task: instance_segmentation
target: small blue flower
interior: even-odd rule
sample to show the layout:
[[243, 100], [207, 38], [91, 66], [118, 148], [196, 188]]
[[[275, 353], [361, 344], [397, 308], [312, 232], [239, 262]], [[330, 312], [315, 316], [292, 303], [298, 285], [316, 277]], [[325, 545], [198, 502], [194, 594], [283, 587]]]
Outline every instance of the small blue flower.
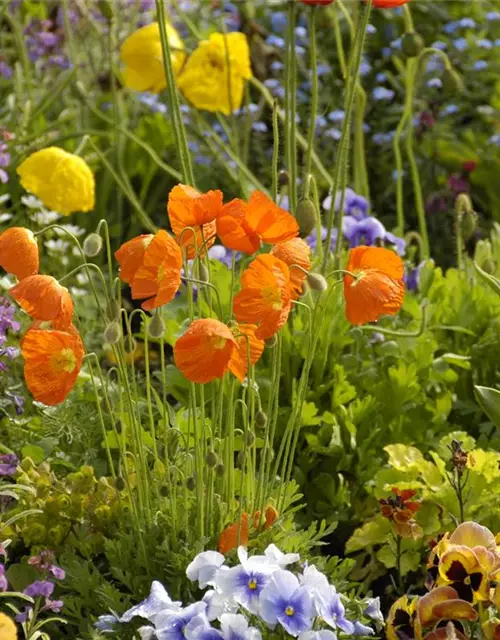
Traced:
[[380, 72], [376, 74], [375, 78], [376, 82], [381, 83], [385, 82], [387, 79], [387, 74], [383, 72]]
[[456, 113], [459, 111], [459, 107], [457, 105], [453, 104], [449, 104], [444, 107], [441, 111], [442, 115], [451, 115]]
[[456, 31], [459, 26], [457, 22], [452, 21], [445, 24], [442, 28], [442, 29], [446, 34], [451, 35]]
[[486, 14], [486, 20], [489, 21], [496, 21], [500, 20], [500, 12], [495, 11], [491, 11]]
[[493, 144], [497, 146], [500, 146], [500, 134], [493, 134], [489, 139], [489, 144]]
[[384, 243], [392, 245], [396, 248], [396, 252], [400, 255], [404, 255], [406, 250], [406, 242], [404, 238], [401, 238], [390, 232], [386, 232], [384, 238]]
[[370, 636], [375, 635], [375, 634], [374, 630], [370, 627], [361, 623], [360, 621], [355, 621], [354, 624], [354, 629], [353, 634], [357, 636]]
[[262, 133], [266, 133], [268, 130], [267, 124], [263, 122], [259, 121], [257, 121], [252, 123], [252, 130], [256, 132]]
[[272, 34], [267, 37], [266, 42], [269, 46], [274, 46], [281, 49], [285, 48], [286, 44], [285, 40], [277, 35]]
[[317, 75], [320, 77], [329, 74], [332, 70], [331, 66], [325, 63], [319, 63], [317, 66]]
[[381, 51], [382, 55], [385, 57], [389, 57], [392, 55], [392, 51], [390, 47], [383, 47]]
[[308, 33], [306, 28], [302, 26], [297, 26], [295, 29], [295, 33], [297, 37], [303, 39], [307, 38], [307, 35]]
[[430, 46], [433, 48], [437, 49], [441, 51], [445, 51], [447, 47], [447, 45], [445, 42], [441, 41], [436, 41]]
[[488, 49], [488, 50], [493, 48], [493, 44], [491, 40], [484, 38], [483, 38], [476, 41], [477, 46], [484, 49]]
[[398, 37], [391, 42], [390, 45], [393, 49], [401, 49], [402, 41], [401, 37]]
[[320, 115], [316, 117], [316, 127], [319, 128], [323, 128], [327, 126], [327, 120], [324, 116]]
[[476, 28], [476, 23], [473, 19], [469, 18], [462, 18], [459, 22], [459, 26], [462, 28], [469, 28], [473, 29]]
[[463, 51], [468, 48], [468, 43], [467, 39], [462, 37], [454, 40], [453, 43], [455, 47], [458, 51]]
[[373, 88], [372, 94], [373, 98], [378, 101], [385, 100], [392, 100], [395, 94], [394, 91], [381, 86]]
[[312, 602], [306, 587], [301, 587], [297, 578], [293, 573], [285, 570], [278, 570], [273, 574], [265, 588], [263, 589], [259, 599], [260, 613], [263, 620], [273, 626], [279, 623], [290, 635], [297, 637], [300, 633], [311, 629], [313, 612]]
[[327, 118], [331, 121], [337, 123], [341, 122], [344, 120], [345, 116], [345, 111], [341, 109], [337, 109], [327, 114]]
[[282, 12], [276, 12], [271, 12], [271, 26], [273, 31], [276, 32], [282, 33], [286, 30], [288, 21], [286, 13]]
[[487, 62], [483, 60], [479, 60], [474, 63], [472, 68], [477, 71], [480, 71], [485, 69], [488, 68], [488, 64]]
[[371, 65], [364, 59], [362, 59], [360, 64], [359, 71], [360, 76], [364, 77], [365, 76], [369, 74], [371, 70]]
[[436, 77], [431, 79], [427, 82], [427, 86], [430, 88], [435, 88], [439, 89], [442, 88], [442, 81], [438, 78]]
[[282, 62], [278, 61], [274, 61], [270, 66], [271, 70], [277, 72], [278, 72], [284, 69], [284, 65]]
[[375, 34], [377, 31], [376, 27], [374, 25], [370, 24], [368, 24], [366, 29], [366, 33], [370, 35]]

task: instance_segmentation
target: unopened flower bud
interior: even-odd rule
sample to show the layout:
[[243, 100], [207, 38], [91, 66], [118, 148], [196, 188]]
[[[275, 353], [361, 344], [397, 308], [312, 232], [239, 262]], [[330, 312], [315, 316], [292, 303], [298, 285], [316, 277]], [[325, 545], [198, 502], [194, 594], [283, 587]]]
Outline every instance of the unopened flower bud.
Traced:
[[85, 239], [83, 245], [83, 250], [86, 256], [91, 257], [97, 256], [100, 252], [103, 246], [103, 242], [102, 237], [98, 234], [94, 232], [88, 235]]
[[247, 21], [255, 19], [255, 9], [254, 5], [253, 0], [248, 0], [245, 2], [243, 2], [239, 10], [240, 11], [240, 15], [242, 19]]
[[307, 278], [307, 282], [309, 286], [312, 290], [322, 292], [326, 290], [328, 286], [326, 279], [320, 274], [312, 272], [308, 274]]
[[103, 17], [110, 21], [112, 20], [114, 13], [112, 3], [107, 0], [99, 0], [98, 5], [98, 7]]
[[223, 464], [222, 463], [218, 463], [215, 468], [215, 472], [218, 477], [223, 477], [225, 473], [225, 468]]
[[492, 275], [496, 273], [496, 268], [497, 266], [495, 261], [491, 258], [488, 258], [484, 260], [484, 261], [480, 266], [485, 272]]
[[255, 443], [256, 437], [254, 433], [255, 432], [248, 430], [245, 435], [245, 440], [248, 447], [251, 447]]
[[104, 331], [104, 339], [107, 344], [113, 345], [119, 342], [122, 336], [122, 332], [120, 324], [116, 321], [111, 321], [107, 326]]
[[277, 341], [277, 339], [276, 334], [265, 340], [265, 343], [266, 347], [271, 348], [272, 348], [276, 345]]
[[460, 219], [460, 228], [464, 242], [470, 239], [474, 232], [476, 228], [477, 224], [477, 214], [472, 210], [468, 210], [463, 212]]
[[267, 414], [261, 409], [256, 413], [255, 418], [255, 422], [256, 426], [260, 428], [264, 428], [266, 426], [268, 419]]
[[237, 457], [237, 461], [240, 467], [243, 467], [245, 462], [245, 455], [244, 451], [240, 451]]
[[124, 477], [119, 476], [116, 478], [115, 485], [116, 489], [119, 491], [123, 491], [123, 490], [125, 487], [125, 482], [123, 478]]
[[163, 337], [165, 332], [165, 324], [160, 314], [156, 313], [149, 324], [148, 331], [151, 338], [155, 339], [159, 339]]
[[283, 187], [288, 186], [289, 182], [289, 176], [287, 171], [283, 170], [279, 172], [278, 179], [278, 184]]
[[313, 201], [309, 198], [303, 198], [298, 204], [296, 208], [295, 215], [298, 225], [299, 223], [300, 236], [304, 238], [310, 235], [316, 226], [318, 215], [317, 209]]
[[199, 278], [202, 282], [206, 282], [208, 283], [210, 279], [209, 277], [209, 273], [208, 269], [205, 264], [201, 263], [199, 266]]
[[441, 79], [443, 88], [445, 92], [452, 93], [461, 93], [463, 90], [463, 83], [461, 78], [459, 74], [452, 68], [446, 68], [443, 72]]
[[163, 485], [160, 489], [160, 495], [163, 497], [168, 497], [169, 493], [169, 488], [167, 485]]
[[424, 41], [422, 37], [419, 33], [413, 32], [409, 32], [404, 34], [401, 44], [402, 51], [407, 58], [417, 57], [423, 49], [425, 45]]
[[210, 468], [214, 468], [218, 463], [218, 458], [217, 454], [213, 451], [208, 451], [205, 457], [205, 461], [208, 467]]
[[196, 487], [196, 480], [194, 476], [191, 476], [187, 478], [186, 482], [186, 486], [189, 491], [194, 491]]

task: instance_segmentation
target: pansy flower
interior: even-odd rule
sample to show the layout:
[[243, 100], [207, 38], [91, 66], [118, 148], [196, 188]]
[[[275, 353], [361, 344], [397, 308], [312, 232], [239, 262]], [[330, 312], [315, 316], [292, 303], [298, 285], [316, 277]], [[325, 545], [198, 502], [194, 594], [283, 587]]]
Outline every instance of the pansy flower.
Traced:
[[265, 344], [263, 340], [254, 335], [258, 326], [251, 324], [239, 324], [232, 329], [237, 343], [237, 348], [234, 350], [229, 363], [229, 369], [242, 384], [248, 372], [249, 361], [253, 366], [259, 360], [263, 352]]
[[405, 594], [393, 604], [389, 612], [386, 623], [386, 633], [388, 640], [412, 639], [416, 637], [415, 632], [414, 625], [416, 614], [417, 599], [409, 600]]
[[174, 349], [174, 357], [175, 363], [178, 368], [188, 380], [198, 383], [206, 383], [222, 377], [229, 367], [230, 360], [237, 346], [236, 340], [231, 330], [228, 326], [215, 319], [198, 319], [191, 323], [188, 329], [176, 342]]
[[295, 637], [302, 632], [310, 630], [312, 626], [312, 618], [314, 614], [313, 605], [307, 587], [301, 586], [296, 576], [288, 571], [280, 569], [273, 573], [268, 583], [262, 591], [259, 598], [260, 614], [263, 620], [271, 625], [279, 624], [291, 635]]
[[462, 600], [469, 602], [487, 601], [489, 597], [489, 589], [488, 572], [482, 565], [473, 550], [467, 547], [458, 545], [453, 545], [446, 551], [440, 559], [439, 566], [439, 577], [438, 581], [442, 584], [448, 584], [456, 590]]
[[39, 269], [39, 257], [38, 246], [34, 234], [28, 229], [20, 227], [13, 227], [4, 231], [0, 236], [0, 265], [5, 271], [14, 275], [20, 280], [28, 276], [37, 274]]
[[223, 203], [223, 193], [218, 190], [212, 190], [202, 194], [189, 185], [178, 184], [170, 192], [167, 207], [168, 215], [173, 232], [181, 248], [186, 251], [188, 259], [193, 259], [200, 250], [202, 256], [213, 244], [215, 240], [216, 224], [215, 222], [221, 211]]
[[41, 321], [51, 321], [53, 329], [64, 330], [69, 328], [72, 321], [74, 309], [71, 297], [67, 289], [59, 284], [57, 280], [51, 276], [45, 275], [33, 275], [24, 278], [16, 285], [9, 290], [9, 294], [21, 307], [26, 313], [36, 320]]
[[289, 240], [297, 236], [299, 232], [299, 227], [297, 222], [291, 214], [276, 205], [270, 198], [260, 191], [253, 191], [248, 202], [236, 198], [224, 206], [217, 220], [217, 234], [224, 245], [228, 248], [250, 254], [255, 253], [260, 247], [262, 243], [275, 244]]
[[21, 343], [21, 351], [25, 361], [24, 374], [26, 383], [35, 400], [50, 406], [62, 403], [73, 388], [81, 368], [85, 351], [83, 343], [76, 329], [71, 325], [66, 331], [37, 329], [30, 329], [25, 335]]
[[453, 621], [459, 621], [463, 620], [474, 621], [479, 617], [477, 613], [470, 603], [460, 599], [456, 590], [448, 586], [442, 586], [434, 589], [425, 595], [418, 599], [416, 609], [415, 628], [417, 633], [417, 637], [422, 636], [422, 631], [427, 628], [435, 626], [438, 622], [446, 620]]
[[271, 249], [271, 254], [280, 259], [288, 265], [290, 273], [290, 283], [294, 300], [300, 297], [307, 274], [311, 267], [311, 249], [305, 240], [296, 237], [276, 245]]
[[287, 265], [282, 260], [271, 255], [267, 254], [257, 256], [243, 273], [241, 279], [242, 289], [234, 298], [234, 313], [239, 322], [259, 325], [254, 335], [264, 340], [269, 338], [273, 335], [286, 323], [291, 307], [290, 273]]
[[350, 250], [346, 269], [351, 273], [344, 276], [344, 293], [346, 301], [346, 317], [351, 324], [358, 325], [376, 321], [383, 315], [395, 315], [402, 306], [405, 288], [403, 280], [404, 270], [404, 265], [400, 257], [393, 252], [385, 248], [360, 246]]

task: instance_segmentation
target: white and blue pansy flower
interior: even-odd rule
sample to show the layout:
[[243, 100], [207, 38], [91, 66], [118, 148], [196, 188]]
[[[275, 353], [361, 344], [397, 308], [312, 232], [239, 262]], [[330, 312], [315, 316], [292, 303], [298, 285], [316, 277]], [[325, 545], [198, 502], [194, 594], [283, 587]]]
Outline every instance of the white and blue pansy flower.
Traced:
[[261, 640], [261, 632], [257, 629], [250, 626], [244, 615], [238, 614], [223, 614], [220, 619], [222, 634], [224, 640]]
[[323, 630], [311, 631], [302, 632], [299, 636], [299, 640], [337, 640], [336, 634], [330, 630], [324, 629]]
[[197, 602], [179, 610], [175, 610], [165, 611], [157, 615], [155, 621], [157, 640], [185, 640], [186, 636], [186, 630], [190, 622], [197, 616], [206, 612], [207, 604], [203, 602]]
[[335, 629], [340, 628], [345, 634], [354, 634], [354, 624], [345, 618], [345, 608], [341, 600], [340, 596], [336, 591], [335, 587], [331, 585], [330, 586], [328, 593], [323, 595], [318, 607], [318, 613], [329, 626]]
[[205, 588], [209, 585], [213, 585], [216, 574], [224, 563], [224, 557], [221, 553], [214, 551], [204, 551], [206, 552], [199, 553], [187, 567], [186, 572], [187, 577], [192, 581], [198, 581], [201, 589]]
[[264, 550], [264, 555], [273, 563], [277, 565], [281, 568], [283, 568], [291, 564], [298, 562], [300, 558], [299, 554], [293, 553], [284, 554], [275, 544], [271, 544]]
[[166, 590], [160, 582], [155, 581], [152, 583], [150, 595], [143, 601], [130, 609], [121, 616], [120, 622], [126, 623], [131, 621], [135, 617], [142, 617], [154, 623], [157, 616], [166, 611], [177, 611], [181, 610], [181, 603], [172, 601]]
[[301, 632], [310, 630], [312, 626], [313, 606], [307, 587], [301, 586], [296, 576], [288, 571], [280, 569], [273, 574], [260, 595], [259, 602], [259, 609], [262, 619], [273, 627], [279, 623], [291, 636], [297, 637]]

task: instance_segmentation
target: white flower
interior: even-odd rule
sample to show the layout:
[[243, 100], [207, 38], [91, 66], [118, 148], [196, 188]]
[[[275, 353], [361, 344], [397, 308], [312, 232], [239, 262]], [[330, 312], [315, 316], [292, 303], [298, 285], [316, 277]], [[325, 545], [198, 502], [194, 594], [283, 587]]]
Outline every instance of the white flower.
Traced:
[[229, 598], [218, 591], [212, 589], [206, 592], [201, 600], [207, 604], [206, 616], [209, 621], [220, 619], [223, 614], [234, 613], [239, 609], [238, 604], [231, 598]]
[[312, 599], [317, 611], [323, 600], [328, 598], [330, 591], [330, 585], [325, 575], [316, 569], [315, 565], [309, 565], [304, 570], [303, 574], [299, 578], [301, 585], [307, 586]]
[[224, 640], [261, 640], [261, 632], [257, 629], [249, 626], [248, 620], [242, 614], [224, 614], [221, 618], [221, 628]]
[[68, 232], [77, 237], [86, 233], [86, 230], [76, 225], [70, 224], [65, 224], [60, 226], [63, 228], [54, 230], [57, 235], [66, 236], [68, 235], [61, 229], [64, 229]]
[[53, 223], [57, 221], [61, 216], [56, 212], [49, 211], [45, 210], [42, 210], [31, 214], [31, 219], [35, 222], [40, 225], [48, 225]]
[[181, 603], [172, 601], [166, 590], [160, 582], [155, 581], [152, 583], [150, 595], [144, 601], [125, 612], [120, 619], [121, 622], [129, 622], [135, 617], [141, 617], [147, 619], [154, 624], [158, 615], [168, 611], [181, 611]]
[[142, 626], [144, 627], [140, 627], [137, 631], [141, 639], [142, 640], [152, 640], [155, 636], [155, 630], [153, 627], [147, 626]]
[[4, 214], [0, 214], [0, 224], [7, 222], [12, 219], [13, 216], [12, 215], [7, 213], [2, 213]]
[[63, 240], [60, 238], [56, 240], [48, 240], [44, 243], [46, 248], [50, 251], [65, 253], [69, 246], [69, 242]]
[[285, 554], [279, 550], [277, 546], [271, 543], [264, 552], [265, 556], [269, 558], [271, 562], [277, 564], [281, 569], [300, 560], [299, 554], [293, 553]]
[[221, 553], [214, 551], [207, 551], [198, 554], [189, 565], [186, 570], [187, 577], [192, 581], [198, 581], [201, 589], [205, 588], [209, 585], [215, 585], [215, 576], [224, 562], [224, 557]]
[[298, 636], [298, 640], [337, 640], [337, 637], [335, 633], [329, 630], [319, 630], [317, 631], [307, 631], [303, 632]]
[[43, 207], [43, 203], [37, 198], [33, 195], [30, 195], [26, 196], [22, 196], [21, 198], [21, 202], [26, 206], [29, 208], [36, 209], [40, 209]]

